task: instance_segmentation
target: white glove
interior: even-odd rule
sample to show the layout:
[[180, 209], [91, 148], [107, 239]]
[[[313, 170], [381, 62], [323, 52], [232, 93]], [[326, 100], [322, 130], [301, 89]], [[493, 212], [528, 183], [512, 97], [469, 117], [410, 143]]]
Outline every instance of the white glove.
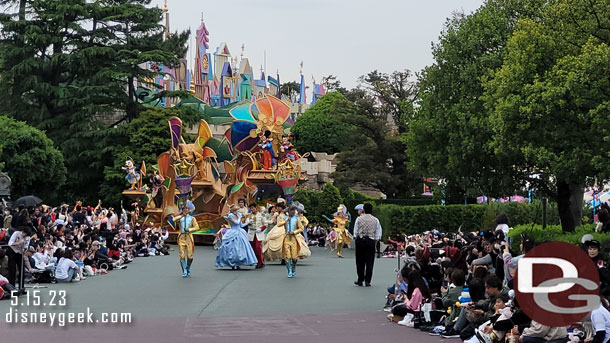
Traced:
[[263, 231], [259, 228], [257, 228], [256, 231], [258, 233], [262, 232]]

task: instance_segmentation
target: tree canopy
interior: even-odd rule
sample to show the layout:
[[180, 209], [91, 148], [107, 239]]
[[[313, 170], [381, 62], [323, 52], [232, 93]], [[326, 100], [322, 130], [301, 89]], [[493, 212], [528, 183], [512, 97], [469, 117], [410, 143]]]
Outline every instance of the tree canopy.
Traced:
[[12, 6], [0, 15], [1, 32], [0, 37], [0, 91], [4, 96], [0, 106], [1, 113], [44, 130], [63, 154], [72, 178], [62, 191], [67, 197], [77, 197], [83, 200], [95, 201], [98, 190], [91, 187], [103, 181], [103, 167], [112, 164], [111, 156], [103, 152], [116, 128], [108, 124], [136, 118], [141, 107], [136, 100], [134, 87], [135, 81], [150, 85], [153, 78], [162, 74], [158, 71], [143, 69], [142, 64], [149, 61], [171, 66], [184, 56], [189, 32], [173, 33], [164, 40], [161, 9], [150, 6], [151, 0], [100, 1], [72, 0], [21, 0], [15, 13]]
[[509, 194], [520, 187], [503, 173], [510, 161], [505, 161], [495, 154], [490, 144], [493, 131], [483, 97], [484, 89], [481, 80], [489, 76], [492, 71], [500, 67], [506, 51], [506, 43], [519, 19], [536, 16], [544, 0], [489, 0], [479, 9], [470, 15], [456, 14], [447, 21], [439, 42], [433, 46], [434, 63], [421, 72], [416, 112], [409, 122], [405, 140], [410, 167], [446, 181], [445, 198], [450, 203], [462, 203], [465, 196], [478, 196], [482, 194], [497, 196]]
[[608, 141], [608, 80], [610, 32], [610, 6], [606, 0], [556, 0], [548, 1], [490, 0], [472, 15], [457, 15], [449, 20], [438, 44], [433, 49], [435, 63], [423, 71], [420, 81], [419, 102], [405, 138], [411, 167], [445, 179], [449, 190], [448, 197], [454, 201], [466, 195], [505, 195], [520, 189], [528, 188], [556, 199], [564, 230], [572, 230], [579, 224], [583, 190], [587, 180], [608, 178], [609, 154], [601, 142]]
[[57, 201], [61, 199], [56, 190], [66, 182], [67, 173], [62, 154], [53, 145], [52, 141], [41, 131], [26, 124], [4, 116], [0, 116], [0, 161], [2, 161], [2, 171], [7, 172], [12, 181], [12, 196], [16, 198], [21, 196], [33, 194], [47, 201]]
[[355, 106], [339, 92], [330, 92], [325, 95], [297, 119], [294, 125], [291, 129], [291, 133], [295, 138], [295, 147], [301, 153], [312, 152], [325, 152], [331, 154], [339, 152], [345, 147], [345, 143], [350, 135], [352, 127], [345, 123], [345, 119], [355, 115]]
[[603, 179], [609, 176], [608, 167], [610, 160], [607, 147], [601, 142], [610, 140], [607, 122], [609, 117], [610, 101], [610, 92], [608, 76], [610, 71], [610, 4], [606, 1], [559, 0], [550, 3], [544, 10], [538, 20], [523, 19], [518, 23], [516, 31], [508, 41], [507, 52], [502, 65], [485, 84], [487, 105], [490, 112], [494, 132], [492, 146], [498, 154], [506, 156], [514, 165], [510, 170], [515, 183], [529, 183], [551, 195], [556, 197], [563, 226], [569, 230], [580, 224], [583, 191], [588, 178], [597, 177]]

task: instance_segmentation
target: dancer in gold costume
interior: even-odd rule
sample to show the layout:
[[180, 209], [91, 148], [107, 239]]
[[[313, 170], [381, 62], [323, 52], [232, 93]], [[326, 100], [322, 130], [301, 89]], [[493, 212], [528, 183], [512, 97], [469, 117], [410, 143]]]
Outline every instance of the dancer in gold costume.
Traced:
[[184, 204], [182, 208], [181, 214], [182, 215], [175, 219], [179, 232], [177, 240], [177, 243], [179, 247], [180, 259], [180, 263], [183, 273], [182, 277], [187, 277], [191, 275], [190, 268], [193, 260], [194, 248], [194, 241], [192, 233], [199, 230], [198, 224], [194, 217], [189, 213], [190, 211], [188, 204]]
[[291, 278], [295, 276], [296, 272], [296, 263], [299, 257], [300, 247], [299, 241], [297, 238], [304, 230], [303, 224], [298, 215], [296, 206], [291, 206], [289, 210], [289, 214], [285, 222], [285, 232], [282, 249], [282, 255], [285, 261], [288, 272], [288, 277]]
[[337, 212], [334, 213], [334, 218], [330, 221], [334, 224], [333, 233], [331, 237], [331, 243], [334, 243], [337, 251], [337, 256], [343, 259], [342, 252], [343, 247], [346, 243], [348, 246], [351, 242], [351, 237], [349, 233], [346, 228], [350, 221], [349, 215], [347, 209], [345, 205], [341, 204], [337, 209]]

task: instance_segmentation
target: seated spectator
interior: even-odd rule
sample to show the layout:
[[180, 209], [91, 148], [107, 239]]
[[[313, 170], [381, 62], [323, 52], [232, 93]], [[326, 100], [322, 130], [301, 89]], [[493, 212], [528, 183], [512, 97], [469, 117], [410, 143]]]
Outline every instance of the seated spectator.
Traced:
[[455, 313], [459, 313], [459, 310], [457, 308], [456, 303], [461, 295], [464, 288], [465, 281], [465, 277], [464, 272], [460, 269], [453, 269], [450, 278], [451, 282], [448, 286], [448, 288], [442, 288], [441, 309], [451, 309], [451, 314], [446, 320], [450, 322], [453, 318], [450, 316]]
[[407, 280], [407, 290], [405, 293], [405, 298], [404, 302], [393, 307], [389, 318], [394, 321], [400, 318], [402, 319], [398, 324], [409, 326], [413, 326], [412, 322], [415, 314], [420, 311], [420, 307], [425, 299], [430, 299], [430, 293], [423, 279], [419, 270], [412, 270], [408, 273]]
[[565, 340], [568, 335], [567, 331], [567, 327], [552, 327], [544, 325], [532, 320], [530, 326], [524, 329], [521, 334], [519, 338], [519, 343], [554, 343], [565, 342]]
[[55, 272], [55, 277], [58, 282], [65, 282], [80, 281], [80, 278], [78, 276], [78, 267], [76, 263], [72, 259], [73, 255], [71, 250], [68, 249], [63, 252], [62, 256], [59, 260]]
[[469, 324], [460, 331], [460, 338], [463, 340], [469, 339], [475, 335], [475, 329], [479, 327], [482, 324], [496, 315], [496, 300], [501, 296], [507, 296], [508, 290], [503, 288], [503, 283], [501, 279], [494, 274], [491, 274], [485, 282], [486, 298], [483, 304], [478, 308], [471, 309], [471, 311], [476, 317], [469, 318]]
[[608, 300], [602, 296], [601, 299], [601, 303], [600, 307], [592, 311], [590, 315], [593, 328], [594, 334], [593, 338], [587, 343], [607, 343], [610, 339], [610, 312], [608, 311], [609, 305]]
[[466, 303], [460, 303], [459, 307], [460, 309], [459, 313], [456, 319], [450, 323], [446, 323], [445, 330], [441, 333], [441, 337], [446, 338], [455, 338], [460, 337], [460, 333], [464, 327], [468, 325], [469, 322], [475, 322], [482, 314], [474, 310], [480, 310], [484, 308], [485, 300], [485, 283], [480, 278], [474, 278], [468, 283], [470, 301]]

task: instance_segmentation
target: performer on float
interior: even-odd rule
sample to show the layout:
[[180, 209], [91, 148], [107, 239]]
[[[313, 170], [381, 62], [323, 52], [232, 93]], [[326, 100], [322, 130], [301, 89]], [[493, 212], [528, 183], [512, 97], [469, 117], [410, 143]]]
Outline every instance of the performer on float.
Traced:
[[140, 179], [140, 175], [136, 170], [136, 169], [132, 160], [127, 160], [124, 167], [121, 168], [127, 172], [125, 178], [130, 184], [131, 185], [130, 190], [135, 190], [138, 182]]
[[270, 170], [274, 169], [276, 162], [276, 157], [275, 152], [273, 149], [273, 138], [265, 136], [263, 136], [259, 145], [263, 152], [263, 169]]
[[263, 246], [264, 259], [267, 261], [277, 261], [282, 260], [282, 249], [285, 232], [285, 225], [286, 217], [284, 214], [285, 206], [285, 202], [279, 202], [272, 208], [271, 221], [269, 222], [265, 231], [266, 237]]
[[303, 225], [298, 215], [296, 206], [291, 206], [289, 210], [289, 214], [285, 222], [285, 232], [282, 249], [282, 255], [285, 261], [288, 272], [288, 277], [291, 278], [295, 276], [296, 272], [296, 262], [298, 261], [300, 249], [300, 245], [297, 237], [304, 231]]
[[350, 220], [346, 205], [341, 204], [337, 209], [337, 212], [334, 213], [334, 217], [331, 221], [329, 218], [325, 217], [329, 221], [334, 224], [333, 231], [330, 237], [330, 242], [334, 244], [336, 248], [338, 257], [343, 259], [342, 251], [344, 244], [351, 244], [351, 237], [346, 228]]
[[240, 266], [251, 266], [256, 265], [258, 261], [252, 248], [248, 240], [248, 234], [242, 229], [250, 223], [247, 220], [243, 221], [238, 205], [231, 205], [229, 214], [226, 218], [231, 228], [222, 236], [222, 242], [216, 260], [215, 267], [219, 268], [224, 267], [230, 267], [233, 269], [240, 269]]
[[178, 233], [177, 243], [179, 247], [180, 263], [182, 270], [182, 277], [187, 277], [191, 275], [191, 265], [193, 261], [194, 247], [194, 241], [192, 233], [198, 231], [199, 229], [198, 223], [190, 213], [194, 208], [193, 204], [189, 201], [187, 203], [182, 205], [181, 214], [175, 221], [178, 226], [179, 234]]
[[292, 144], [287, 136], [283, 136], [282, 139], [282, 143], [280, 147], [281, 151], [284, 155], [284, 157], [291, 160], [291, 161], [295, 161], [297, 159], [297, 155], [296, 151], [293, 150], [294, 148]]
[[250, 224], [248, 227], [248, 238], [251, 246], [258, 261], [256, 267], [257, 269], [265, 267], [264, 258], [262, 252], [262, 243], [265, 237], [264, 230], [266, 229], [267, 221], [264, 214], [260, 211], [255, 203], [251, 203], [250, 206], [250, 213], [248, 216], [248, 220]]

